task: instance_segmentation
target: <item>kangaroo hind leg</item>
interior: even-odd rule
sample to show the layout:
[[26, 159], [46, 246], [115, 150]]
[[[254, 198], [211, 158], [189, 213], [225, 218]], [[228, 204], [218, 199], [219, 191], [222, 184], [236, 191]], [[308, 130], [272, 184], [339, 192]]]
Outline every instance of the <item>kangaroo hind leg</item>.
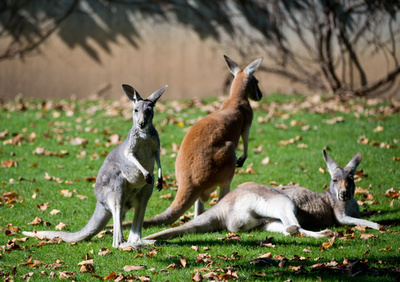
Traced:
[[301, 227], [296, 216], [296, 207], [292, 200], [288, 197], [284, 195], [278, 195], [268, 199], [266, 204], [264, 206], [264, 211], [268, 216], [267, 217], [275, 218], [277, 220], [272, 220], [267, 222], [265, 226], [265, 230], [270, 231], [276, 232], [280, 232], [287, 236], [291, 235], [293, 236], [302, 233], [309, 237], [321, 238], [324, 237], [331, 236], [332, 232], [329, 230], [325, 230], [318, 232], [316, 232], [304, 229]]
[[152, 193], [153, 188], [153, 184], [146, 184], [141, 191], [136, 197], [133, 201], [134, 215], [129, 235], [127, 244], [134, 246], [138, 246], [142, 244], [146, 244], [147, 245], [155, 243], [155, 240], [142, 240], [142, 230], [145, 213], [147, 203]]

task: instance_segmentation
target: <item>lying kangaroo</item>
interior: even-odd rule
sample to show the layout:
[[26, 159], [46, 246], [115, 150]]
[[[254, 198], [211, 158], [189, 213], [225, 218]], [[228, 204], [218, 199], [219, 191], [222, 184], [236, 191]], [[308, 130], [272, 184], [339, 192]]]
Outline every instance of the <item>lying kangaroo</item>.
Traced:
[[331, 175], [330, 190], [323, 193], [316, 193], [304, 188], [296, 186], [290, 186], [278, 188], [274, 188], [255, 183], [242, 184], [227, 195], [218, 203], [206, 212], [181, 226], [165, 230], [145, 237], [145, 239], [168, 239], [188, 233], [202, 233], [227, 229], [233, 232], [251, 230], [257, 228], [268, 231], [281, 232], [286, 235], [294, 235], [302, 232], [307, 236], [320, 238], [332, 235], [332, 231], [326, 229], [318, 232], [310, 231], [302, 228], [324, 228], [335, 224], [346, 225], [364, 225], [374, 229], [379, 229], [380, 225], [370, 221], [360, 219], [359, 207], [354, 198], [355, 185], [353, 177], [361, 160], [361, 154], [357, 153], [343, 170], [323, 150], [323, 155], [329, 171]]
[[[152, 123], [154, 113], [153, 108], [167, 87], [161, 88], [144, 100], [140, 96], [135, 89], [128, 85], [122, 85], [124, 92], [133, 103], [133, 124], [126, 139], [109, 153], [100, 169], [97, 177], [94, 191], [97, 201], [95, 211], [86, 226], [78, 232], [73, 233], [53, 231], [23, 232], [23, 235], [50, 238], [58, 237], [67, 242], [72, 242], [90, 239], [105, 227], [112, 216], [114, 229], [113, 242], [113, 247], [123, 247], [129, 245], [133, 246], [152, 242], [141, 240], [141, 233], [146, 205], [152, 193], [154, 182], [153, 177], [154, 163], [157, 162], [158, 172], [157, 188], [162, 188], [162, 171], [160, 161], [160, 143], [158, 134]], [[126, 213], [131, 208], [135, 208], [135, 213], [128, 240], [125, 242], [122, 231], [122, 221]]]
[[[257, 79], [253, 75], [263, 59], [258, 59], [251, 63], [243, 70], [234, 62], [225, 56], [228, 66], [234, 77], [231, 88], [229, 99], [223, 103], [222, 107], [217, 111], [208, 115], [194, 125], [188, 132], [184, 138], [177, 156], [175, 167], [176, 178], [178, 183], [178, 189], [176, 197], [168, 209], [162, 213], [150, 219], [144, 221], [144, 227], [172, 223], [177, 219], [196, 202], [195, 217], [204, 211], [204, 204], [209, 198], [211, 194], [219, 185], [220, 189], [219, 194], [220, 199], [229, 192], [230, 184], [234, 174], [236, 166], [242, 166], [247, 157], [248, 141], [253, 114], [248, 98], [258, 101], [262, 98]], [[238, 160], [235, 153], [241, 135], [245, 147], [242, 155]]]

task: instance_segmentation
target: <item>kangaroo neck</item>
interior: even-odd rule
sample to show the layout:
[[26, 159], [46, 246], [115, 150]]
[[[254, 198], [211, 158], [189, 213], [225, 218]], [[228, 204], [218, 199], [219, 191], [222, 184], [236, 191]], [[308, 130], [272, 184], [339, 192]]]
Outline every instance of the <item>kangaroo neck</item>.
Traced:
[[228, 99], [224, 104], [225, 107], [233, 106], [244, 103], [249, 104], [248, 99], [246, 91], [247, 81], [247, 80], [242, 73], [238, 73], [237, 75], [232, 82], [232, 84], [230, 90], [230, 95]]
[[142, 129], [139, 127], [134, 125], [131, 129], [129, 133], [129, 137], [131, 141], [131, 142], [136, 139], [136, 140], [139, 139], [145, 138], [151, 135], [150, 132], [150, 125]]

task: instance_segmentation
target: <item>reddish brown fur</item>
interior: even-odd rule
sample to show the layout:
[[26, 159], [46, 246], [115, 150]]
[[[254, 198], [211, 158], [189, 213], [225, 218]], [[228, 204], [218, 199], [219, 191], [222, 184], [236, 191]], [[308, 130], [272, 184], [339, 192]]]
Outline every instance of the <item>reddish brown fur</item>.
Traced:
[[207, 201], [214, 190], [220, 186], [220, 199], [229, 192], [230, 183], [234, 175], [237, 160], [236, 155], [236, 150], [240, 137], [246, 138], [246, 144], [253, 116], [253, 112], [248, 99], [249, 94], [255, 86], [250, 84], [251, 80], [241, 69], [236, 74], [231, 86], [230, 97], [222, 106], [219, 110], [208, 115], [194, 125], [188, 132], [183, 140], [176, 160], [175, 169], [176, 177], [178, 184], [178, 189], [177, 194], [173, 202], [167, 210], [151, 219], [145, 221], [144, 226], [164, 224], [169, 224], [173, 222], [195, 203], [198, 198], [203, 202]]

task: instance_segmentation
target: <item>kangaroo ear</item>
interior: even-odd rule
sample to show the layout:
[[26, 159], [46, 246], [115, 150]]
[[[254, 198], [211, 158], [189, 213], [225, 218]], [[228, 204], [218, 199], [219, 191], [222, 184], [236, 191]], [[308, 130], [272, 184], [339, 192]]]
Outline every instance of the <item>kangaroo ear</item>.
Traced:
[[134, 103], [139, 102], [137, 101], [143, 100], [139, 94], [132, 86], [125, 84], [123, 84], [122, 87], [125, 93], [129, 100], [133, 102]]
[[358, 152], [357, 154], [353, 156], [353, 157], [350, 161], [346, 166], [346, 168], [350, 168], [353, 174], [353, 176], [356, 172], [356, 170], [362, 159], [361, 153]]
[[245, 68], [244, 72], [248, 78], [249, 77], [252, 76], [257, 70], [259, 67], [263, 59], [264, 58], [259, 58], [251, 63]]
[[154, 105], [160, 97], [161, 97], [165, 90], [168, 86], [167, 84], [166, 86], [156, 91], [150, 95], [147, 99], [151, 101]]
[[224, 57], [228, 65], [228, 67], [231, 73], [232, 73], [235, 77], [237, 73], [240, 69], [240, 68], [235, 62], [225, 55], [224, 56]]
[[332, 178], [334, 176], [335, 172], [335, 170], [340, 166], [329, 156], [328, 156], [325, 150], [322, 151], [324, 159], [327, 165], [328, 170]]

